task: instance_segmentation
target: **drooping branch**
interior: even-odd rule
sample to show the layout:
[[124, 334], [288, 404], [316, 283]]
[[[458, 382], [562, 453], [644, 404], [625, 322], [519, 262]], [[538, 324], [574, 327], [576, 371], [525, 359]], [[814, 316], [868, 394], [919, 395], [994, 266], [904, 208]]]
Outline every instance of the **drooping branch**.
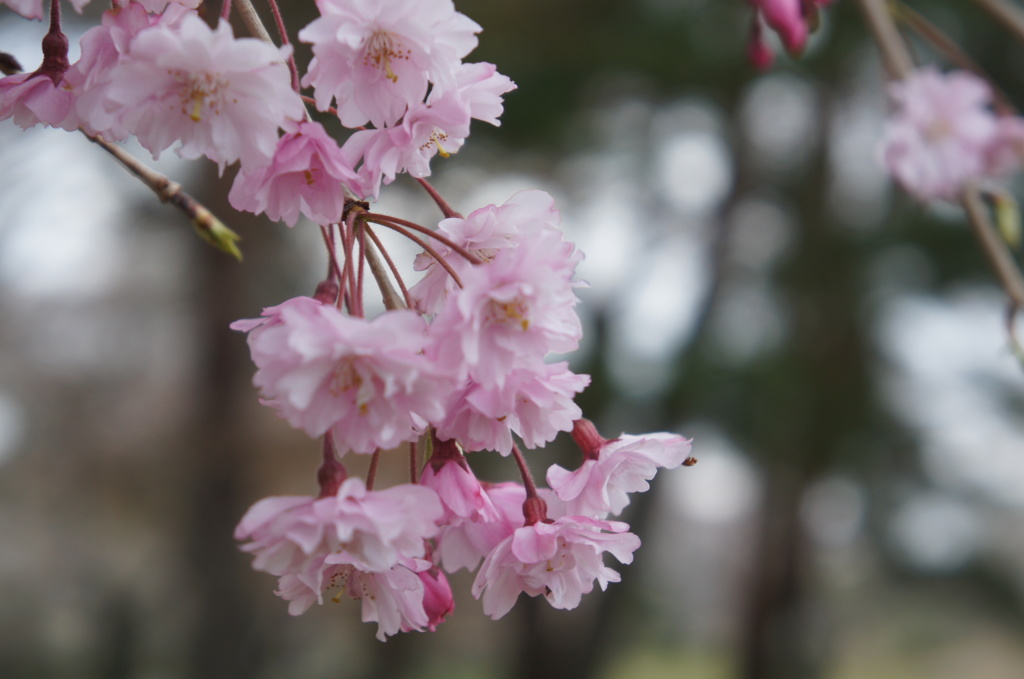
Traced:
[[88, 139], [99, 146], [116, 159], [130, 172], [138, 178], [152, 190], [162, 202], [169, 203], [185, 213], [200, 236], [209, 243], [240, 260], [242, 255], [236, 244], [240, 237], [225, 225], [205, 207], [183, 190], [179, 184], [149, 167], [117, 145], [109, 142], [99, 136], [92, 136], [83, 132]]

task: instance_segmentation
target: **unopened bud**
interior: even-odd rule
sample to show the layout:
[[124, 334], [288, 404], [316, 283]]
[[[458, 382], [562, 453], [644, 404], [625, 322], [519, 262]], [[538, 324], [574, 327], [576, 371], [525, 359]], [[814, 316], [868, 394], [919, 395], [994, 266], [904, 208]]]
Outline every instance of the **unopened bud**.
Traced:
[[997, 226], [1004, 240], [1014, 249], [1020, 249], [1022, 236], [1022, 230], [1020, 208], [1014, 197], [1008, 194], [999, 193], [994, 196], [994, 208]]
[[192, 222], [194, 228], [203, 240], [241, 261], [243, 256], [236, 244], [241, 238], [206, 209], [197, 205], [195, 209], [195, 217]]
[[338, 299], [339, 291], [339, 287], [336, 281], [332, 279], [322, 281], [318, 284], [314, 293], [313, 298], [323, 304], [328, 305], [334, 305]]

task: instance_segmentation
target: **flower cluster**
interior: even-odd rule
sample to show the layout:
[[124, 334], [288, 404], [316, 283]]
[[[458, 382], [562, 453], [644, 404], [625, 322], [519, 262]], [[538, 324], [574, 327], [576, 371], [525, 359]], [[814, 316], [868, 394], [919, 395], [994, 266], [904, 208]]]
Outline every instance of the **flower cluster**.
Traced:
[[[246, 333], [261, 399], [292, 426], [323, 442], [316, 497], [268, 497], [251, 506], [234, 533], [255, 567], [279, 578], [277, 592], [295, 616], [327, 597], [360, 599], [364, 621], [377, 622], [379, 639], [404, 631], [435, 629], [455, 608], [445, 572], [479, 569], [471, 591], [494, 619], [508, 613], [520, 594], [543, 596], [556, 608], [575, 608], [584, 593], [619, 580], [604, 555], [629, 564], [640, 541], [622, 521], [609, 519], [626, 508], [631, 493], [645, 491], [656, 471], [692, 463], [689, 441], [673, 433], [602, 439], [574, 400], [591, 380], [551, 357], [577, 350], [581, 339], [576, 270], [584, 255], [563, 235], [553, 198], [533, 189], [461, 216], [425, 181], [434, 155], [448, 156], [462, 147], [474, 118], [497, 126], [512, 82], [487, 63], [465, 63], [481, 29], [446, 0], [316, 0], [320, 16], [297, 33], [315, 55], [305, 75], [297, 72], [287, 39], [280, 45], [235, 35], [225, 14], [213, 28], [197, 15], [197, 0], [120, 0], [81, 39], [81, 59], [68, 63], [69, 43], [60, 29], [60, 0], [53, 0], [41, 68], [0, 78], [0, 116], [24, 127], [43, 124], [118, 142], [132, 136], [155, 157], [172, 148], [183, 157], [239, 166], [228, 198], [232, 205], [295, 226], [301, 214], [316, 224], [325, 243], [329, 274], [311, 297], [297, 297], [265, 309], [260, 318], [236, 321], [231, 327]], [[445, 217], [434, 228], [372, 211], [370, 201], [401, 172], [419, 179]], [[579, 469], [548, 468], [548, 488], [537, 488], [519, 446], [541, 448], [569, 431], [584, 455]], [[469, 461], [488, 450], [514, 458], [522, 482], [482, 483], [473, 472]], [[407, 268], [420, 276], [409, 286], [375, 230], [390, 229], [418, 243], [423, 251]], [[378, 463], [384, 454], [408, 454], [409, 482], [376, 489]], [[367, 270], [371, 271], [387, 310], [370, 319], [363, 308]], [[348, 455], [372, 455], [366, 479], [350, 477], [343, 462]], [[5, 1], [26, 17], [42, 18], [40, 3]], [[339, 143], [321, 123], [329, 115], [349, 131]]]

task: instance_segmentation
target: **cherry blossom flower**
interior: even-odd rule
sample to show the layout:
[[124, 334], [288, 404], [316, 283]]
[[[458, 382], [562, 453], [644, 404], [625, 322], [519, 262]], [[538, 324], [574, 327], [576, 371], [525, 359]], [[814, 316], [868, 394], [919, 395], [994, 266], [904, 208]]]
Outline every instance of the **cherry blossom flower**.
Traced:
[[133, 3], [136, 2], [142, 5], [148, 12], [156, 14], [164, 12], [168, 5], [178, 5], [190, 9], [195, 9], [201, 4], [202, 0], [132, 0]]
[[[459, 98], [467, 103], [472, 118], [500, 126], [499, 118], [503, 112], [503, 95], [515, 89], [516, 85], [508, 77], [498, 73], [494, 65], [486, 62], [462, 63], [455, 72], [453, 87], [458, 94]], [[443, 90], [439, 89], [432, 93], [428, 103], [439, 97]]]
[[433, 566], [428, 560], [403, 558], [398, 564], [384, 571], [372, 572], [363, 571], [350, 564], [326, 564], [326, 557], [320, 557], [302, 570], [288, 573], [279, 578], [276, 594], [289, 603], [289, 615], [300, 615], [316, 603], [323, 603], [323, 594], [331, 590], [338, 590], [332, 601], [339, 602], [344, 597], [362, 601], [362, 621], [378, 623], [377, 638], [381, 641], [401, 631], [432, 629], [444, 618], [438, 607], [443, 605], [443, 585], [438, 581], [430, 595], [431, 613], [425, 609], [426, 583], [421, 574], [430, 570]]
[[444, 569], [452, 574], [462, 568], [473, 571], [482, 559], [502, 541], [523, 525], [523, 504], [526, 498], [526, 490], [521, 484], [507, 482], [496, 484], [483, 484], [484, 491], [496, 514], [494, 520], [468, 521], [442, 526], [438, 535], [436, 552]]
[[671, 469], [682, 465], [689, 457], [691, 442], [681, 436], [668, 433], [655, 433], [638, 436], [624, 434], [610, 441], [601, 438], [588, 420], [579, 420], [573, 430], [574, 437], [584, 450], [584, 461], [579, 468], [571, 472], [558, 465], [552, 465], [547, 472], [548, 483], [565, 505], [564, 511], [568, 514], [603, 518], [609, 514], [619, 514], [630, 502], [629, 493], [646, 491], [658, 468]]
[[481, 30], [477, 24], [455, 10], [451, 0], [361, 0], [355, 1], [319, 0], [317, 4], [322, 15], [299, 33], [300, 39], [313, 45], [314, 56], [302, 85], [313, 86], [317, 108], [325, 111], [336, 98], [339, 118], [346, 127], [355, 128], [370, 122], [377, 128], [394, 125], [406, 113], [406, 109], [422, 102], [430, 82], [444, 87], [452, 80], [460, 62], [477, 44], [476, 33]]
[[358, 170], [365, 183], [367, 195], [377, 196], [381, 183], [390, 184], [399, 173], [406, 172], [415, 177], [430, 176], [430, 160], [435, 155], [447, 156], [459, 151], [468, 135], [471, 117], [467, 103], [460, 100], [453, 92], [449, 95], [431, 104], [419, 103], [411, 106], [399, 124], [391, 127], [356, 131], [345, 143], [342, 150], [351, 158], [363, 160]]
[[[464, 218], [448, 218], [439, 223], [438, 232], [482, 260], [489, 261], [501, 250], [514, 247], [534, 234], [544, 230], [557, 231], [561, 218], [551, 195], [539, 190], [527, 190], [516, 193], [501, 206], [489, 205], [474, 211]], [[409, 290], [421, 312], [431, 314], [437, 313], [449, 291], [457, 287], [449, 273], [430, 254], [422, 253], [414, 261], [414, 270], [425, 271], [423, 278]], [[473, 265], [442, 244], [438, 244], [434, 249], [457, 272], [464, 271]]]
[[462, 276], [462, 290], [447, 297], [443, 308], [431, 325], [431, 332], [437, 339], [435, 357], [440, 364], [453, 371], [458, 364], [466, 366], [471, 379], [485, 387], [501, 386], [512, 370], [528, 361], [539, 359], [551, 352], [567, 352], [575, 350], [582, 334], [579, 319], [574, 310], [576, 302], [573, 277], [576, 265], [583, 257], [571, 243], [562, 239], [560, 232], [540, 231], [513, 248], [500, 249], [489, 262], [466, 269]]
[[268, 404], [278, 409], [291, 425], [316, 438], [330, 430], [338, 447], [360, 453], [370, 453], [416, 439], [428, 423], [442, 418], [454, 384], [445, 374], [422, 353], [428, 342], [425, 320], [410, 310], [390, 311], [370, 320], [345, 315], [334, 307], [302, 296], [263, 311], [263, 318], [235, 322], [231, 328], [249, 332], [248, 343], [258, 370], [253, 380]]
[[[38, 20], [43, 18], [44, 14], [43, 7], [43, 0], [0, 0], [0, 6], [6, 6], [16, 13], [25, 18]], [[90, 0], [71, 0], [71, 4], [78, 13], [88, 4]]]
[[101, 25], [91, 29], [81, 38], [81, 58], [65, 73], [65, 81], [75, 93], [75, 111], [82, 128], [90, 134], [103, 136], [109, 140], [122, 140], [129, 134], [120, 121], [121, 107], [109, 99], [108, 94], [112, 72], [128, 49], [135, 35], [154, 24], [158, 19], [149, 14], [144, 6], [137, 2], [129, 2], [104, 12]]
[[987, 163], [991, 147], [998, 142], [1000, 127], [997, 117], [989, 107], [992, 95], [986, 83], [970, 73], [959, 71], [943, 74], [932, 68], [926, 67], [917, 70], [905, 79], [889, 86], [889, 93], [896, 107], [887, 123], [882, 154], [886, 167], [903, 188], [920, 200], [955, 199], [967, 181], [983, 177], [989, 170]]
[[545, 364], [540, 362], [531, 366], [520, 366], [510, 371], [501, 382], [489, 387], [473, 382], [452, 405], [445, 420], [437, 425], [438, 434], [443, 437], [456, 439], [469, 450], [495, 450], [507, 456], [512, 450], [512, 432], [518, 434], [529, 447], [539, 447], [554, 439], [559, 432], [571, 430], [574, 421], [583, 415], [573, 398], [591, 382], [589, 376], [575, 374], [568, 370], [567, 363]]
[[435, 437], [433, 454], [420, 479], [420, 484], [434, 490], [440, 499], [445, 509], [445, 517], [442, 523], [446, 525], [458, 524], [467, 521], [494, 521], [498, 519], [498, 515], [487, 495], [454, 442], [450, 440], [440, 440]]
[[176, 26], [160, 23], [135, 35], [127, 54], [111, 74], [108, 96], [123, 109], [120, 117], [125, 128], [136, 135], [142, 145], [156, 156], [180, 140], [179, 155], [191, 159], [205, 155], [223, 167], [239, 158], [244, 165], [257, 166], [269, 163], [277, 146], [278, 129], [287, 119], [300, 120], [303, 114], [302, 100], [291, 88], [290, 74], [285, 63], [290, 48], [278, 48], [255, 38], [234, 38], [230, 24], [222, 21], [216, 30], [210, 29], [196, 14], [188, 13]]
[[228, 197], [233, 207], [258, 214], [265, 213], [272, 220], [283, 221], [292, 227], [296, 224], [300, 212], [316, 223], [324, 225], [341, 220], [345, 200], [344, 185], [357, 194], [362, 194], [361, 182], [342, 151], [319, 123], [310, 121], [295, 123], [288, 121], [284, 127], [288, 132], [278, 142], [271, 164], [253, 168], [243, 167], [237, 175]]
[[32, 127], [40, 123], [56, 127], [76, 128], [78, 124], [77, 119], [74, 115], [74, 95], [60, 80], [56, 82], [46, 75], [35, 73], [22, 73], [0, 78], [0, 120], [11, 118], [15, 124], [24, 129]]
[[540, 522], [521, 527], [497, 545], [487, 556], [472, 586], [473, 595], [478, 599], [483, 596], [483, 611], [494, 620], [504, 616], [512, 607], [521, 592], [531, 596], [543, 595], [554, 608], [573, 609], [580, 603], [582, 595], [591, 591], [596, 580], [603, 590], [609, 582], [619, 582], [619, 574], [603, 564], [603, 553], [608, 552], [624, 565], [632, 562], [632, 554], [640, 545], [639, 538], [625, 531], [629, 528], [625, 523], [599, 520], [576, 516], [559, 517], [552, 523]]
[[423, 583], [424, 587], [423, 608], [428, 620], [425, 626], [431, 631], [435, 631], [438, 625], [449, 615], [454, 611], [455, 603], [450, 585], [444, 573], [434, 566], [427, 570], [419, 571], [417, 575]]
[[342, 483], [336, 494], [316, 499], [308, 497], [268, 497], [253, 505], [243, 517], [235, 531], [235, 539], [250, 541], [241, 548], [255, 554], [253, 569], [279, 575], [301, 572], [312, 561], [328, 556], [326, 563], [346, 563], [366, 571], [385, 571], [405, 557], [420, 557], [425, 553], [424, 540], [436, 534], [443, 512], [437, 493], [423, 486], [407, 484], [369, 492], [361, 479], [353, 477]]
[[[441, 614], [432, 608], [437, 603], [431, 599], [433, 618], [426, 612], [424, 604], [426, 593], [425, 581], [420, 574], [432, 567], [429, 561], [408, 559], [384, 572], [365, 572], [351, 566], [341, 566], [329, 571], [327, 589], [337, 587], [341, 590], [335, 601], [345, 596], [362, 601], [362, 621], [379, 623], [376, 638], [381, 641], [401, 631], [421, 631], [441, 621], [435, 617]], [[431, 597], [438, 595], [436, 590]]]

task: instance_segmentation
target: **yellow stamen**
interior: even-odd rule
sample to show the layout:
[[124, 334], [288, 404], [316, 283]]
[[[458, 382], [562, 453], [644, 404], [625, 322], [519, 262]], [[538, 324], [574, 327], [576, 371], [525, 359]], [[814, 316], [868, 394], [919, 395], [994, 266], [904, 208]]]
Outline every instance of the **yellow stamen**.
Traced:
[[196, 122], [201, 122], [201, 110], [205, 96], [201, 93], [197, 92], [193, 94], [193, 107], [189, 117]]

